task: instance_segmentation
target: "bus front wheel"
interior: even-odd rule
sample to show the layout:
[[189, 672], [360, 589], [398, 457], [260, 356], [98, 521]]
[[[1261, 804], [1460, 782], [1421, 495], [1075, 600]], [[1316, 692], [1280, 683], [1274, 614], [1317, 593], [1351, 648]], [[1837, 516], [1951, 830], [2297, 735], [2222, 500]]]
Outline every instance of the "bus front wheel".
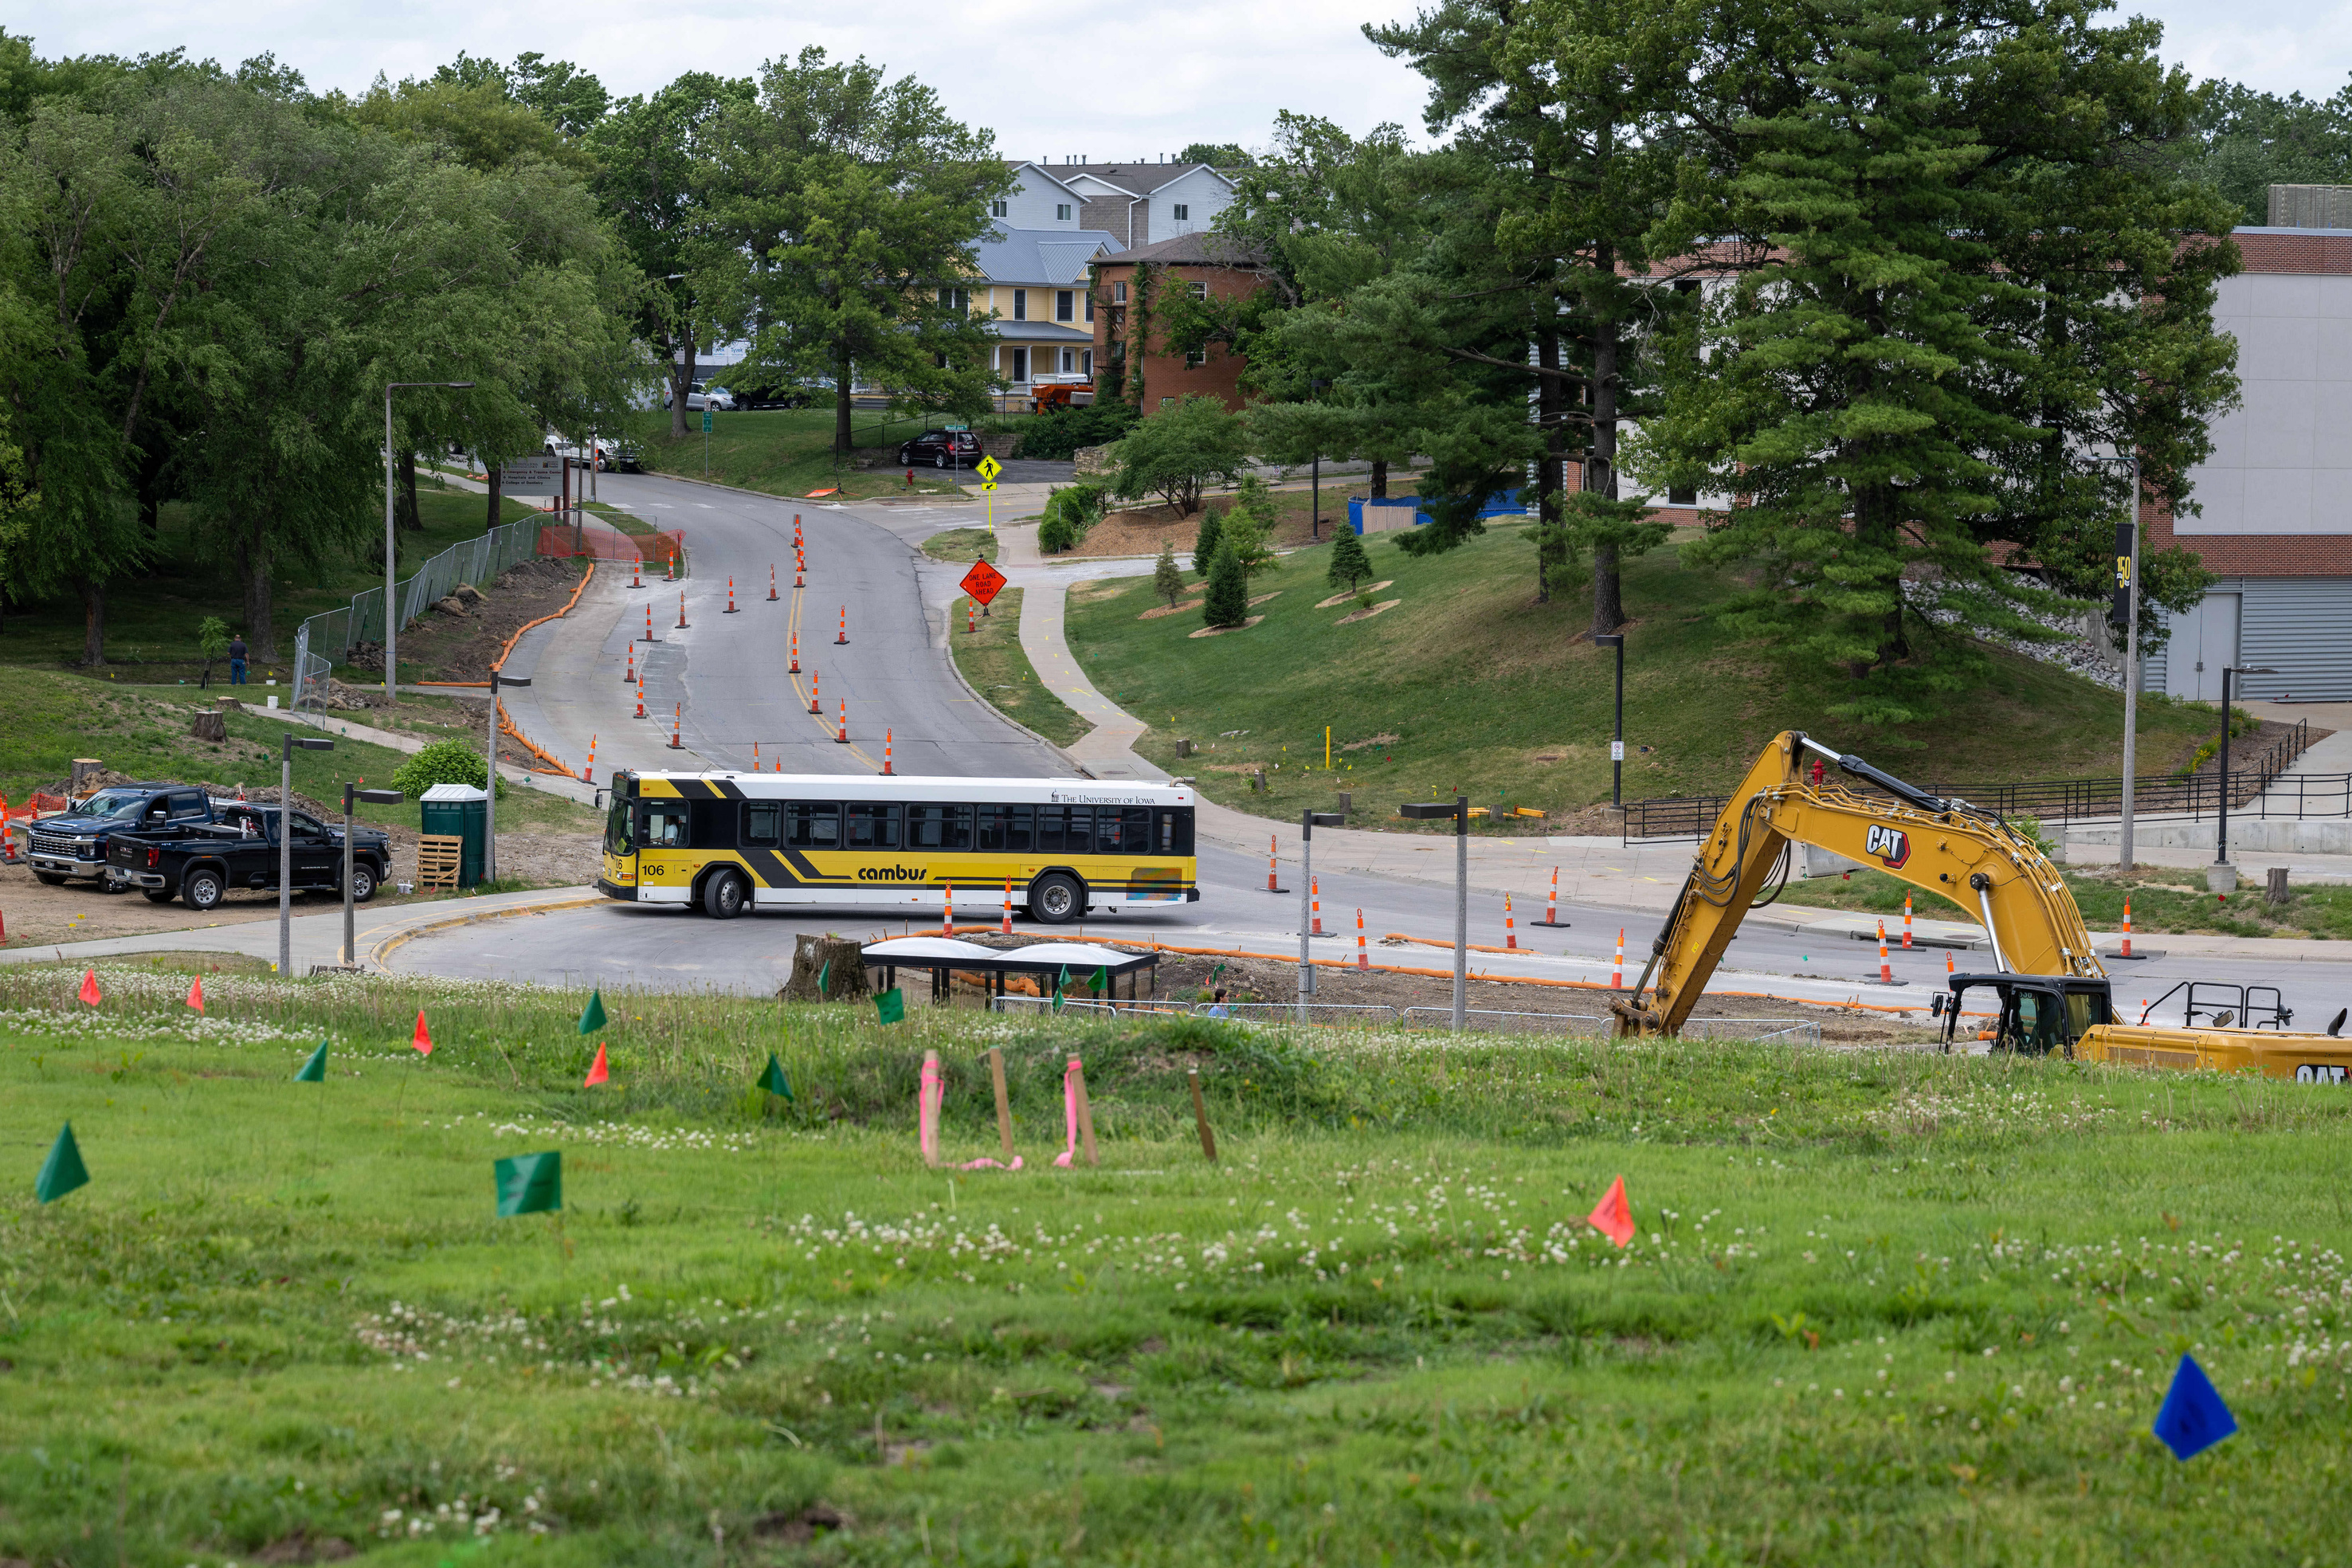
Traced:
[[705, 911], [714, 919], [728, 920], [741, 914], [750, 901], [750, 889], [740, 874], [733, 871], [722, 871], [713, 876], [705, 886], [703, 899]]
[[1029, 889], [1028, 910], [1032, 917], [1046, 924], [1065, 924], [1084, 912], [1084, 891], [1074, 879], [1058, 872], [1039, 878]]

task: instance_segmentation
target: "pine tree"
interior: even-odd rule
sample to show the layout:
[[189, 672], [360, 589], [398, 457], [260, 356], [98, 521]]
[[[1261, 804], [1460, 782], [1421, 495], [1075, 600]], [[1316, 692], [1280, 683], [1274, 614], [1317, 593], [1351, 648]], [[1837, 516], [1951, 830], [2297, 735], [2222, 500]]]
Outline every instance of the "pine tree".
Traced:
[[1216, 555], [1223, 527], [1223, 509], [1213, 504], [1205, 509], [1199, 525], [1193, 552], [1193, 572], [1205, 578], [1210, 575]]
[[1341, 527], [1336, 533], [1327, 573], [1327, 582], [1331, 587], [1351, 590], [1360, 582], [1371, 577], [1372, 568], [1360, 538], [1351, 528]]
[[1243, 626], [1248, 612], [1248, 579], [1242, 562], [1231, 548], [1220, 548], [1212, 562], [1208, 577], [1208, 588], [1203, 605], [1204, 621], [1211, 626], [1228, 627]]
[[1172, 542], [1163, 541], [1163, 547], [1156, 562], [1153, 575], [1153, 590], [1165, 599], [1170, 606], [1173, 607], [1184, 593], [1186, 586], [1182, 574], [1175, 561], [1172, 551]]

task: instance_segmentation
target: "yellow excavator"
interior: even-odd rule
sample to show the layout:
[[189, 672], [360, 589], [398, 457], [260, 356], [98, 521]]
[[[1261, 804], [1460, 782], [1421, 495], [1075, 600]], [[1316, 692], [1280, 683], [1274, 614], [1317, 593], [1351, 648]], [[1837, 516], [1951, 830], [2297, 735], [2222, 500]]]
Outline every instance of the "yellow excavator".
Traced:
[[[2064, 879], [2032, 840], [1990, 813], [1959, 799], [1940, 797], [1792, 730], [1768, 744], [1700, 843], [1693, 867], [1630, 997], [1611, 1002], [1620, 1037], [1678, 1034], [1748, 910], [1777, 898], [1788, 877], [1791, 845], [1813, 846], [1885, 870], [1979, 919], [1990, 938], [1992, 971], [1955, 975], [1929, 1002], [1948, 1049], [1958, 1034], [1963, 999], [1970, 990], [1989, 990], [1996, 1005], [1988, 1031], [1994, 1049], [2186, 1069], [2249, 1070], [2306, 1081], [2344, 1083], [2352, 1066], [2352, 1042], [2337, 1037], [2347, 1016], [2340, 1010], [2325, 1034], [2288, 1033], [2292, 1013], [2275, 1002], [2249, 1007], [2247, 989], [2231, 985], [2238, 1004], [2222, 1007], [2190, 986], [2182, 1026], [2120, 1023], [2115, 1016], [2110, 981]], [[1824, 763], [1873, 787], [1871, 794], [1827, 777]]]

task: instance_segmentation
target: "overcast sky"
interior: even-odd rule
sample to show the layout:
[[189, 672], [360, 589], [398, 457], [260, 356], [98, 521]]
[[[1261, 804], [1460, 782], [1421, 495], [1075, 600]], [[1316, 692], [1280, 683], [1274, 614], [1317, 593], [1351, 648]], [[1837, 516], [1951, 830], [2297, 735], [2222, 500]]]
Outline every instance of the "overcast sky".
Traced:
[[[1136, 0], [1107, 8], [1026, 0], [974, 0], [940, 8], [738, 0], [379, 0], [368, 5], [290, 0], [117, 0], [79, 5], [0, 0], [0, 18], [45, 57], [100, 52], [130, 55], [177, 47], [231, 64], [266, 49], [304, 72], [313, 88], [362, 90], [376, 75], [421, 75], [462, 51], [505, 60], [527, 49], [583, 64], [619, 95], [646, 91], [689, 68], [747, 76], [766, 59], [815, 44], [842, 56], [860, 55], [933, 85], [957, 118], [992, 129], [1004, 153], [1052, 161], [1080, 153], [1099, 161], [1171, 154], [1193, 140], [1264, 145], [1277, 107], [1325, 116], [1359, 134], [1387, 120], [1419, 128], [1419, 79], [1370, 47], [1357, 31], [1363, 21], [1398, 19], [1426, 0]], [[2225, 75], [2265, 89], [2327, 97], [2352, 77], [2352, 0], [2155, 0], [2125, 7], [2165, 23], [2164, 56], [2202, 76]]]

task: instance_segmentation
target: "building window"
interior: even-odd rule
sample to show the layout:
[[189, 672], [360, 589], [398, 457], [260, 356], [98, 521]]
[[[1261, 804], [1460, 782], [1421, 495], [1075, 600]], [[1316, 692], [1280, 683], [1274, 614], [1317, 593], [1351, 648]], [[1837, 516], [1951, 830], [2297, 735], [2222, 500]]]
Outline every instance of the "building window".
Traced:
[[1192, 299], [1205, 300], [1208, 296], [1206, 281], [1191, 281], [1188, 286], [1189, 291]]
[[1128, 300], [1128, 284], [1124, 281], [1115, 281], [1112, 285], [1112, 303], [1117, 304], [1125, 304]]
[[1206, 365], [1207, 353], [1204, 350], [1190, 351], [1184, 355], [1187, 367], [1197, 368]]
[[1008, 209], [1007, 203], [1003, 200], [997, 200], [991, 203], [991, 210], [992, 216], [1001, 218], [1008, 216]]
[[1080, 356], [1082, 374], [1091, 378], [1094, 373], [1091, 349], [1080, 351]]
[[1059, 351], [1059, 369], [1061, 374], [1073, 374], [1075, 370], [1075, 354], [1072, 350], [1065, 349]]
[[1058, 321], [1070, 321], [1074, 320], [1076, 310], [1075, 291], [1066, 289], [1055, 291], [1055, 320]]
[[1172, 209], [1173, 218], [1178, 221], [1189, 221], [1189, 205], [1185, 204], [1175, 204]]
[[942, 286], [938, 289], [940, 306], [961, 313], [968, 313], [970, 307], [970, 296], [967, 289]]
[[1684, 486], [1670, 486], [1668, 499], [1670, 504], [1689, 506], [1696, 503], [1696, 490], [1695, 487]]
[[1172, 407], [1175, 401], [1174, 396], [1161, 396], [1159, 402], [1159, 407], [1164, 410]]
[[1095, 300], [1090, 289], [1085, 293], [1084, 318], [1087, 322], [1091, 323], [1095, 321]]
[[1029, 379], [1029, 351], [1024, 347], [1016, 347], [1012, 348], [1012, 380], [1015, 383], [1026, 383]]
[[1016, 289], [1013, 292], [1013, 306], [1011, 319], [1017, 321], [1026, 321], [1026, 289]]
[[1056, 220], [1064, 222], [1070, 221], [1073, 215], [1072, 205], [1068, 204], [1057, 204], [1055, 209]]

